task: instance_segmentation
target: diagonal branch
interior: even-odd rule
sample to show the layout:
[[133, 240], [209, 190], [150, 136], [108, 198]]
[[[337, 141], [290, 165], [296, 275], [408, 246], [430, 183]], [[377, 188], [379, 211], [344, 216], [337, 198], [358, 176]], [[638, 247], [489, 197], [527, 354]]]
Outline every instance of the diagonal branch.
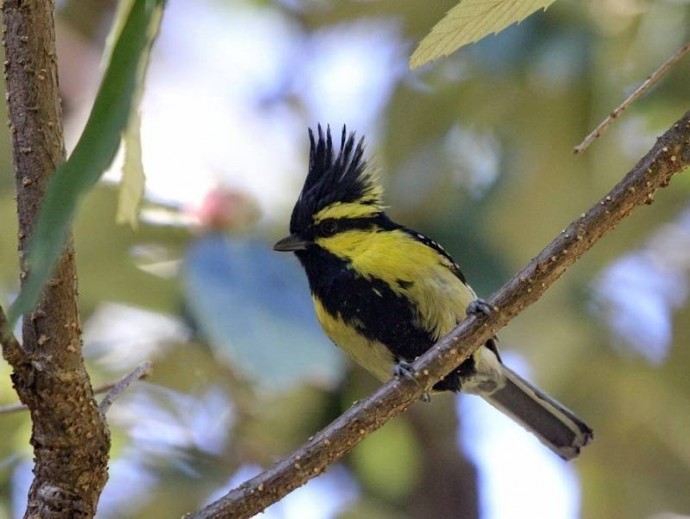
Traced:
[[404, 411], [428, 389], [456, 367], [513, 318], [538, 299], [564, 272], [605, 234], [616, 226], [638, 206], [652, 203], [655, 190], [667, 186], [672, 176], [690, 166], [690, 111], [661, 137], [646, 156], [603, 198], [560, 233], [546, 248], [490, 298], [489, 303], [497, 308], [489, 317], [470, 316], [413, 364], [417, 374], [417, 384], [413, 381], [393, 379], [382, 386], [370, 397], [356, 404], [294, 452], [273, 466], [202, 509], [187, 516], [194, 519], [228, 517], [235, 519], [251, 517], [319, 474], [368, 435], [394, 416]]
[[584, 152], [595, 140], [603, 135], [608, 129], [611, 124], [633, 103], [651, 88], [686, 54], [690, 51], [690, 41], [679, 49], [641, 84], [615, 109], [591, 132], [586, 136], [582, 142], [573, 149], [573, 154], [578, 154]]

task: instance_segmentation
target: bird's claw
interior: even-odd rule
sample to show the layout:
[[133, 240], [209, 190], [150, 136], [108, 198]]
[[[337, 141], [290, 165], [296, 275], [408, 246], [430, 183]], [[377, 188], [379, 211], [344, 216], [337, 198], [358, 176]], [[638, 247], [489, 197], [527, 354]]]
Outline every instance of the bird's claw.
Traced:
[[[402, 360], [400, 360], [395, 366], [393, 370], [394, 376], [404, 379], [413, 381], [415, 384], [420, 385], [416, 377], [414, 367], [413, 369], [412, 363]], [[429, 403], [431, 399], [429, 392], [425, 392], [420, 396], [420, 400], [425, 403]]]
[[466, 315], [474, 315], [478, 317], [491, 315], [495, 308], [483, 299], [478, 298], [470, 302], [466, 310]]
[[400, 360], [395, 366], [393, 370], [393, 375], [399, 378], [402, 378], [413, 381], [417, 383], [415, 372], [414, 368], [410, 362], [404, 360]]

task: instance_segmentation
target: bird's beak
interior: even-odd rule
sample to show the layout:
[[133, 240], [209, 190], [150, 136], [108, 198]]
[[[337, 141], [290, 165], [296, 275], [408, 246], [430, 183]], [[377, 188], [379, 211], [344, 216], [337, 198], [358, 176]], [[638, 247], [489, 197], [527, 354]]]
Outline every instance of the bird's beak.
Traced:
[[290, 235], [280, 240], [274, 245], [273, 250], [278, 251], [288, 252], [292, 251], [305, 250], [309, 244], [309, 242], [298, 237], [294, 235]]

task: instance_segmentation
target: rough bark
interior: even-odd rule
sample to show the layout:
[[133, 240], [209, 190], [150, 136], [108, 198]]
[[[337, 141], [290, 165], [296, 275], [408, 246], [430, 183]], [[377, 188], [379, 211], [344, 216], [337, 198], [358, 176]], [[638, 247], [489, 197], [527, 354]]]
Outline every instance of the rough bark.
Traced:
[[[32, 443], [35, 457], [34, 476], [25, 517], [57, 518], [62, 517], [93, 517], [98, 499], [107, 479], [107, 463], [110, 439], [104, 416], [98, 409], [81, 353], [81, 333], [77, 302], [77, 282], [72, 241], [70, 236], [52, 279], [44, 291], [41, 302], [32, 314], [24, 316], [21, 348], [7, 346], [2, 352], [13, 368], [12, 381], [21, 401], [29, 407], [32, 420]], [[16, 181], [19, 228], [19, 247], [21, 278], [25, 278], [28, 266], [23, 260], [48, 179], [65, 157], [58, 84], [53, 13], [54, 2], [47, 0], [6, 0], [2, 6], [5, 54], [5, 75]]]

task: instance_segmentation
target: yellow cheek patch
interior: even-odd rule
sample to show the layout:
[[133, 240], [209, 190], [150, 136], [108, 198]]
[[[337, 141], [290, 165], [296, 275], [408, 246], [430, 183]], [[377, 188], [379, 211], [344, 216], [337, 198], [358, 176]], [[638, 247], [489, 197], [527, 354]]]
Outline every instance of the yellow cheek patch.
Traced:
[[[431, 248], [416, 240], [401, 230], [378, 232], [374, 229], [353, 229], [338, 233], [332, 236], [317, 238], [316, 243], [337, 256], [349, 261], [353, 269], [365, 277], [375, 277], [384, 281], [393, 289], [399, 286], [397, 280], [410, 281], [438, 270], [446, 271], [450, 265], [449, 261], [444, 265], [447, 260]], [[453, 275], [448, 272], [449, 278]]]
[[337, 256], [352, 262], [360, 255], [362, 250], [367, 247], [367, 242], [370, 241], [370, 235], [376, 231], [368, 230], [347, 230], [328, 237], [319, 237], [315, 239], [316, 244], [327, 250]]

